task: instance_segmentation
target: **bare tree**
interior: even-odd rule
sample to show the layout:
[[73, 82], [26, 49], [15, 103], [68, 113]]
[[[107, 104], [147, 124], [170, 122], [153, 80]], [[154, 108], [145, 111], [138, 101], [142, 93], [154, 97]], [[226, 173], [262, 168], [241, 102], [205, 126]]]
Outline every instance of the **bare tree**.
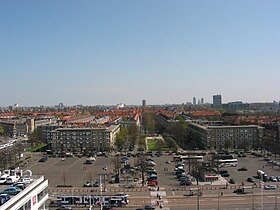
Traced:
[[140, 168], [141, 175], [142, 181], [142, 186], [146, 185], [145, 184], [145, 174], [147, 167], [147, 163], [145, 159], [145, 156], [142, 155], [138, 157], [137, 160], [137, 164]]

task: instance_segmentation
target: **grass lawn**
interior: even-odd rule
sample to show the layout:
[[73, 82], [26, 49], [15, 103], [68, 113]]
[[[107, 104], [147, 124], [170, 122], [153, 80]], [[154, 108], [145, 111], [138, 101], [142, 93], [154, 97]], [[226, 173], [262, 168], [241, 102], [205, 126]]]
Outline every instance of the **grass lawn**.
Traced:
[[[151, 140], [147, 140], [148, 147], [148, 151], [158, 151], [157, 140], [155, 139], [149, 139]], [[161, 151], [167, 151], [176, 150], [176, 148], [172, 148], [168, 147], [168, 146], [164, 141], [163, 144], [161, 148]]]
[[48, 145], [46, 144], [40, 144], [32, 148], [28, 148], [27, 151], [28, 152], [34, 152], [38, 151], [42, 148]]

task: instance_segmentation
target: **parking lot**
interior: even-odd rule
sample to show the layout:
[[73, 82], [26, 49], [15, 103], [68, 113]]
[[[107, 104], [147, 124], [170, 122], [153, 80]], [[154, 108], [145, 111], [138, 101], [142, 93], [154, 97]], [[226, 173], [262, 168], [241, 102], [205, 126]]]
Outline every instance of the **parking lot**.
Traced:
[[[32, 162], [24, 169], [30, 169], [34, 174], [43, 175], [49, 180], [49, 186], [54, 187], [61, 185], [69, 185], [77, 187], [82, 187], [87, 181], [99, 179], [101, 174], [106, 174], [109, 180], [110, 178], [110, 173], [112, 176], [114, 170], [112, 162], [115, 157], [107, 157], [101, 156], [97, 157], [93, 164], [84, 164], [87, 158], [85, 157], [79, 158], [75, 157], [62, 159], [63, 158], [50, 158], [45, 162], [38, 162], [40, 155], [37, 154], [33, 162]], [[263, 157], [257, 157], [250, 154], [246, 154], [246, 157], [238, 158], [238, 167], [225, 167], [221, 169], [228, 170], [230, 176], [224, 178], [227, 180], [233, 178], [237, 184], [246, 183], [247, 177], [256, 176], [259, 169], [265, 171], [270, 176], [280, 176], [280, 166], [275, 166], [263, 160]], [[165, 153], [159, 157], [154, 157], [146, 156], [152, 159], [156, 162], [155, 168], [158, 174], [159, 185], [165, 187], [170, 187], [179, 186], [179, 183], [174, 174], [174, 168], [173, 155], [169, 155]], [[129, 161], [132, 166], [137, 162], [137, 157], [130, 157]], [[237, 170], [242, 167], [247, 168], [247, 171], [239, 171]], [[103, 166], [107, 166], [108, 170], [103, 170]], [[186, 167], [186, 172], [188, 172], [187, 165]], [[165, 163], [171, 160], [171, 163]]]
[[[249, 154], [246, 154], [246, 157], [240, 158], [238, 158], [238, 166], [236, 167], [225, 167], [221, 169], [226, 169], [230, 173], [230, 177], [225, 178], [228, 180], [231, 178], [235, 179], [236, 183], [242, 183], [242, 182], [246, 183], [246, 179], [249, 177], [256, 176], [258, 170], [262, 170], [267, 173], [268, 176], [280, 176], [280, 167], [272, 164], [264, 160], [264, 157], [257, 157], [253, 155]], [[240, 167], [244, 167], [248, 170], [246, 171], [238, 171], [238, 168], [242, 168]], [[274, 160], [274, 156], [270, 158]], [[279, 158], [276, 159], [279, 160]]]
[[[101, 174], [108, 174], [113, 171], [112, 164], [110, 158], [100, 157], [96, 158], [96, 161], [93, 162], [93, 164], [84, 164], [87, 159], [86, 157], [79, 158], [75, 157], [71, 158], [50, 158], [45, 162], [41, 162], [35, 161], [30, 165], [25, 168], [31, 170], [33, 174], [40, 175], [44, 175], [49, 181], [49, 186], [54, 187], [61, 185], [69, 185], [78, 187], [82, 187], [87, 181], [99, 179]], [[104, 165], [108, 166], [108, 170], [103, 170]]]

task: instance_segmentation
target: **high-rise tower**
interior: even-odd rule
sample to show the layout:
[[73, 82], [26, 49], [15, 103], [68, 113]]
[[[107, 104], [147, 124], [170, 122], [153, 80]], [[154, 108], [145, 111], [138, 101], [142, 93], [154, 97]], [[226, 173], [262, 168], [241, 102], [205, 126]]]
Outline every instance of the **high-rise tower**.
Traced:
[[213, 95], [213, 108], [222, 108], [222, 96], [219, 94], [215, 95]]

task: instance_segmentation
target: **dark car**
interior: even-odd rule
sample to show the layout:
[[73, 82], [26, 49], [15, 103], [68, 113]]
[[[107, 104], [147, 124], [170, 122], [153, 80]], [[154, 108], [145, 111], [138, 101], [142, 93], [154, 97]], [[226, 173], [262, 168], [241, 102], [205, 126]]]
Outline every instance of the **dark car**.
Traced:
[[72, 210], [72, 207], [62, 206], [56, 209], [57, 210]]
[[16, 187], [22, 190], [24, 190], [26, 187], [27, 186], [23, 183], [16, 183], [11, 186]]
[[85, 161], [84, 164], [93, 164], [93, 161], [88, 159], [88, 160]]
[[238, 171], [247, 171], [247, 167], [246, 169], [244, 166], [240, 168], [239, 167]]
[[229, 177], [230, 175], [228, 172], [226, 173], [222, 173], [221, 176], [224, 177]]
[[145, 205], [144, 208], [144, 210], [155, 210], [156, 209], [155, 206], [151, 205]]
[[21, 190], [20, 188], [15, 187], [11, 187], [2, 191], [0, 191], [1, 194], [15, 195], [19, 193]]
[[0, 194], [0, 205], [1, 205], [5, 203], [9, 200], [10, 200], [10, 196], [7, 194]]
[[248, 177], [247, 180], [249, 182], [255, 182], [255, 179], [252, 177]]
[[230, 179], [229, 182], [231, 184], [235, 184], [235, 180], [234, 179]]
[[243, 193], [244, 192], [243, 189], [236, 189], [232, 192], [235, 193]]
[[180, 183], [180, 185], [185, 185], [183, 186], [187, 185], [191, 185], [193, 183], [189, 180], [182, 180]]
[[47, 156], [45, 156], [41, 157], [38, 161], [39, 162], [45, 162], [49, 159], [48, 158]]

